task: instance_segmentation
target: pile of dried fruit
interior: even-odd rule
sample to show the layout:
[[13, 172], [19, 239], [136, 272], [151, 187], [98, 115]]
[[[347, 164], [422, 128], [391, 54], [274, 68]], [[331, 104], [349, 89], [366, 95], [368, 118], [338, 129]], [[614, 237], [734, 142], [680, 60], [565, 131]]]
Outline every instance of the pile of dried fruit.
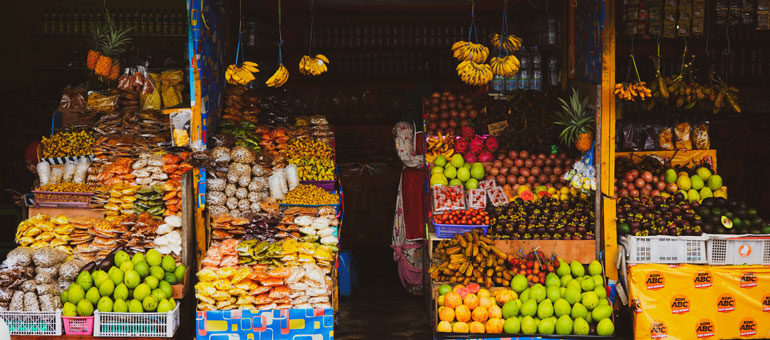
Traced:
[[41, 156], [44, 158], [52, 158], [72, 156], [84, 156], [92, 154], [95, 140], [92, 133], [85, 130], [79, 131], [64, 131], [53, 134], [50, 138], [44, 136], [41, 142]]
[[321, 188], [314, 185], [301, 184], [294, 189], [288, 192], [285, 197], [281, 202], [281, 204], [290, 205], [334, 205], [339, 204], [340, 199], [338, 194], [330, 193]]
[[94, 187], [90, 185], [79, 183], [58, 183], [56, 184], [48, 184], [43, 186], [36, 189], [36, 191], [53, 192], [92, 192], [94, 189]]

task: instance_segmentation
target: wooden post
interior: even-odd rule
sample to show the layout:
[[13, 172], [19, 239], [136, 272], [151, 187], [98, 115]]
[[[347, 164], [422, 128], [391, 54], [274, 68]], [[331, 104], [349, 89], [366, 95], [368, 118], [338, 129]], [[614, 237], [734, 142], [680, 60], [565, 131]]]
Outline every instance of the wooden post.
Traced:
[[613, 91], [615, 82], [615, 41], [616, 37], [615, 26], [616, 0], [607, 0], [605, 4], [605, 18], [602, 41], [601, 109], [598, 142], [601, 150], [600, 165], [600, 185], [603, 203], [602, 208], [605, 273], [609, 279], [617, 280], [618, 274], [615, 262], [618, 249], [617, 245], [616, 216], [616, 204], [614, 196], [615, 130], [615, 99]]

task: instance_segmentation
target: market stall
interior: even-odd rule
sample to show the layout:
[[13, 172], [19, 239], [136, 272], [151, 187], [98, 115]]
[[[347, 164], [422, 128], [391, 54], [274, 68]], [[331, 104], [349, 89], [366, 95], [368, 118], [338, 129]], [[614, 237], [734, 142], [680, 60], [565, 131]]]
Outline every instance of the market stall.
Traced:
[[[507, 30], [507, 14], [503, 11], [501, 32], [492, 34], [489, 46], [482, 40], [474, 40], [474, 17], [471, 22], [470, 41], [458, 41], [452, 48], [461, 80], [472, 86], [487, 85], [490, 96], [484, 91], [469, 92], [443, 91], [422, 99], [429, 208], [426, 218], [426, 284], [430, 282], [426, 297], [435, 317], [435, 338], [442, 338], [581, 337], [609, 338], [616, 335], [615, 289], [605, 276], [600, 248], [603, 233], [600, 210], [595, 206], [598, 181], [594, 161], [603, 151], [593, 140], [597, 122], [590, 106], [591, 86], [576, 83], [570, 91], [559, 80], [559, 73], [546, 73], [556, 65], [571, 65], [568, 56], [562, 55], [558, 35], [575, 34], [572, 27], [559, 31], [547, 26], [541, 36], [528, 31], [521, 37]], [[585, 4], [579, 10], [589, 18], [601, 14], [601, 5]], [[554, 11], [565, 18], [575, 18], [574, 8]], [[581, 79], [588, 80], [595, 70], [593, 66], [585, 65]], [[596, 29], [581, 20], [587, 31]], [[587, 64], [594, 59], [586, 58], [581, 61]]]
[[639, 1], [615, 3], [615, 21], [610, 29], [618, 32], [607, 42], [616, 60], [602, 87], [610, 90], [602, 114], [607, 114], [606, 143], [613, 146], [605, 157], [607, 186], [602, 189], [605, 195], [605, 227], [612, 232], [604, 237], [618, 239], [620, 280], [628, 294], [624, 299], [634, 316], [634, 339], [765, 338], [770, 334], [765, 322], [767, 282], [762, 280], [767, 270], [767, 254], [770, 237], [767, 215], [753, 193], [760, 188], [736, 179], [746, 175], [734, 173], [736, 151], [751, 156], [750, 147], [722, 139], [716, 131], [730, 127], [729, 121], [751, 119], [755, 96], [750, 74], [736, 64], [753, 65], [741, 55], [755, 52], [747, 45], [740, 48], [737, 57], [729, 46], [740, 39], [759, 39], [766, 36], [766, 2], [739, 4], [735, 2], [673, 1], [663, 3]]
[[[84, 84], [64, 87], [59, 105], [52, 118], [50, 135], [42, 137], [37, 152], [36, 173], [38, 180], [27, 200], [28, 217], [17, 226], [15, 240], [18, 246], [9, 252], [0, 270], [2, 292], [0, 317], [8, 326], [13, 338], [35, 338], [39, 336], [64, 336], [69, 338], [110, 337], [176, 337], [182, 318], [183, 301], [193, 285], [189, 266], [193, 265], [193, 189], [188, 158], [191, 140], [189, 96], [185, 94], [188, 80], [182, 68], [158, 67], [147, 61], [131, 64], [125, 61], [143, 59], [133, 55], [139, 40], [143, 40], [150, 27], [130, 20], [127, 11], [102, 8], [94, 12], [93, 18], [83, 31], [92, 48], [78, 57], [86, 66]], [[157, 30], [170, 32], [170, 27], [160, 24]], [[66, 27], [80, 27], [71, 22], [66, 22]]]

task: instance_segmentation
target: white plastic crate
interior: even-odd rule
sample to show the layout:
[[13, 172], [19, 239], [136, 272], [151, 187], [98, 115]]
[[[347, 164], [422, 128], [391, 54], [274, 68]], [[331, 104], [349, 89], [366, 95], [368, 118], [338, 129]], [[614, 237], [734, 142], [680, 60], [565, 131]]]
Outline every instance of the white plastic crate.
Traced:
[[770, 265], [770, 236], [766, 236], [748, 235], [744, 236], [740, 235], [710, 235], [707, 242], [708, 252], [708, 264], [713, 265]]
[[178, 302], [174, 310], [166, 313], [118, 313], [112, 312], [102, 313], [95, 310], [94, 336], [103, 337], [173, 337], [180, 323], [180, 303]]
[[61, 310], [45, 312], [0, 311], [0, 317], [8, 326], [11, 335], [46, 335], [57, 336], [62, 335], [62, 327]]
[[628, 263], [649, 263], [672, 264], [686, 263], [693, 264], [700, 264], [707, 263], [706, 242], [707, 237], [701, 236], [626, 236], [624, 241], [628, 250]]

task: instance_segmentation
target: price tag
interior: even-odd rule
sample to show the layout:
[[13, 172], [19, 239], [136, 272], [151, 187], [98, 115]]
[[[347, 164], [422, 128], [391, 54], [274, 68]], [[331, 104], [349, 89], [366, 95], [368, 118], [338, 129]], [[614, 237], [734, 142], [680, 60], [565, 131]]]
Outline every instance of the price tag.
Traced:
[[496, 122], [488, 125], [489, 134], [493, 136], [497, 136], [501, 135], [504, 130], [508, 127], [508, 122], [506, 121], [499, 121], [501, 122]]

